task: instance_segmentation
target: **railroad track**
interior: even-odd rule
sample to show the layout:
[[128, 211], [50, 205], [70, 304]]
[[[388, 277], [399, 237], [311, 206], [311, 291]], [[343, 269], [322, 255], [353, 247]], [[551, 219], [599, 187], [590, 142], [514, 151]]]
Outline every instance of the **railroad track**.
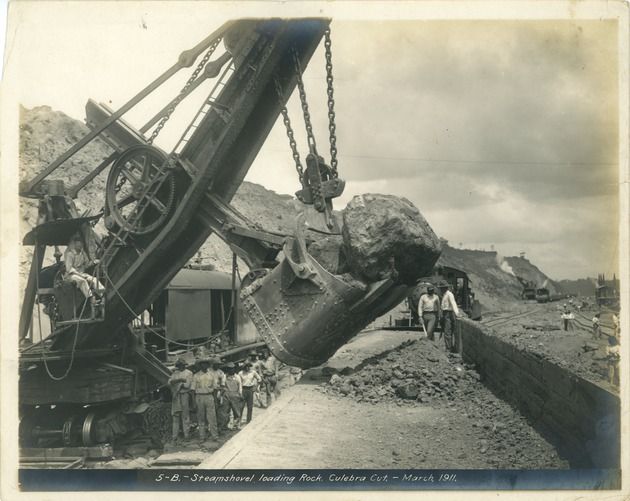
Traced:
[[[592, 329], [592, 319], [583, 314], [578, 312], [574, 321], [574, 323], [585, 330], [590, 332]], [[600, 322], [601, 330], [602, 334], [610, 337], [614, 335], [614, 329], [612, 325], [607, 324]]]
[[516, 319], [522, 318], [530, 315], [534, 313], [539, 310], [537, 308], [533, 308], [527, 311], [513, 314], [509, 314], [506, 316], [496, 317], [483, 321], [482, 320], [482, 324], [489, 327], [496, 327], [507, 324], [511, 322]]

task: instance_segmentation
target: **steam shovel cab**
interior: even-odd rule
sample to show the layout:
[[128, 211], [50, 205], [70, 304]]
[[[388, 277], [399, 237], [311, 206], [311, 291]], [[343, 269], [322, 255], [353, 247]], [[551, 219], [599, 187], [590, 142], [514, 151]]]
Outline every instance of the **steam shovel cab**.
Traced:
[[[103, 322], [105, 314], [104, 295], [105, 290], [98, 287], [94, 290], [95, 294], [102, 299], [97, 306], [93, 306], [76, 285], [67, 279], [65, 262], [61, 259], [62, 255], [59, 248], [67, 245], [74, 236], [78, 235], [84, 244], [85, 251], [89, 258], [95, 258], [95, 246], [91, 244], [95, 234], [91, 231], [90, 223], [101, 216], [52, 220], [42, 223], [25, 235], [23, 245], [33, 247], [33, 257], [24, 299], [24, 306], [20, 323], [20, 339], [25, 338], [33, 320], [31, 316], [34, 305], [42, 305], [44, 314], [48, 317], [51, 332], [55, 332], [59, 327], [87, 323]], [[42, 267], [46, 252], [49, 247], [54, 247], [55, 264]], [[85, 270], [95, 276], [100, 285], [98, 265]], [[37, 318], [41, 323], [41, 312], [37, 312]]]

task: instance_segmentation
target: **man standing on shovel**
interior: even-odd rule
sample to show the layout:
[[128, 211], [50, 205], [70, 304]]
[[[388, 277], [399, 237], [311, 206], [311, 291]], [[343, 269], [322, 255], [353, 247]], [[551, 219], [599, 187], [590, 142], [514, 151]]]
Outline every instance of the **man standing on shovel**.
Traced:
[[418, 305], [418, 312], [420, 319], [422, 319], [424, 329], [427, 335], [427, 339], [434, 340], [434, 334], [436, 323], [440, 320], [441, 314], [440, 301], [439, 297], [435, 294], [435, 289], [432, 285], [427, 288], [427, 293], [421, 296]]

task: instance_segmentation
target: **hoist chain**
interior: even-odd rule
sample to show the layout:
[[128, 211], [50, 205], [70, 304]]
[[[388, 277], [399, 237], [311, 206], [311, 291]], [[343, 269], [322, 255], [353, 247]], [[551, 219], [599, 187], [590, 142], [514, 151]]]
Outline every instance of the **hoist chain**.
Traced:
[[[328, 105], [329, 133], [331, 160], [330, 164], [332, 178], [338, 178], [336, 135], [334, 88], [331, 42], [330, 29], [326, 29], [324, 42], [325, 50]], [[309, 149], [310, 153], [318, 156], [316, 146], [306, 94], [302, 77], [302, 71], [297, 51], [293, 47], [292, 54], [301, 107], [303, 112]], [[281, 85], [276, 75], [275, 80], [275, 87], [282, 108], [281, 112], [293, 157], [299, 177], [301, 183], [303, 180], [304, 172], [285, 102]]]
[[308, 105], [302, 75], [301, 67], [296, 49], [294, 47], [292, 51], [300, 100], [304, 118], [308, 144], [310, 153], [317, 156], [316, 142], [314, 137]]
[[277, 76], [274, 79], [276, 91], [278, 96], [279, 102], [282, 107], [281, 112], [287, 135], [298, 175], [301, 184], [303, 180], [303, 168], [294, 135], [287, 109], [284, 103], [284, 98], [283, 91]]
[[326, 69], [327, 92], [328, 100], [329, 135], [331, 160], [330, 158], [330, 165], [333, 177], [338, 178], [337, 163], [336, 130], [334, 105], [335, 105], [334, 97], [333, 78], [332, 52], [331, 47], [330, 29], [328, 28], [325, 32], [324, 37], [325, 35], [324, 45], [325, 49]]
[[189, 88], [197, 78], [199, 74], [204, 68], [221, 40], [221, 37], [217, 37], [213, 42], [201, 61], [197, 66], [192, 74], [172, 104], [167, 110], [165, 115], [160, 120], [158, 124], [147, 141], [148, 144], [151, 145], [167, 122], [174, 111], [179, 104], [186, 96]]

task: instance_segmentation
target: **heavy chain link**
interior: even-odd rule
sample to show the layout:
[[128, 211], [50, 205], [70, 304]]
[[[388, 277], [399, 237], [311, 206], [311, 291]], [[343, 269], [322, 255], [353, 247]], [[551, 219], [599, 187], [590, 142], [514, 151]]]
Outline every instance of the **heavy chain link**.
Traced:
[[300, 100], [304, 118], [308, 144], [310, 153], [317, 156], [316, 143], [312, 127], [311, 119], [306, 96], [304, 85], [302, 78], [302, 72], [297, 51], [294, 47], [292, 51]]
[[277, 76], [274, 79], [275, 86], [279, 102], [282, 107], [281, 112], [287, 135], [298, 175], [301, 184], [303, 180], [303, 168], [294, 135], [287, 109], [284, 103], [284, 97], [281, 85]]
[[[329, 134], [331, 159], [330, 165], [332, 172], [332, 177], [338, 178], [336, 135], [334, 88], [331, 42], [330, 29], [326, 29], [324, 36], [326, 67], [326, 74], [328, 103]], [[302, 76], [302, 72], [297, 51], [293, 47], [292, 54], [301, 106], [303, 112], [309, 148], [310, 152], [317, 156], [316, 144]], [[279, 101], [282, 107], [281, 112], [293, 158], [294, 159], [300, 182], [303, 181], [304, 172], [287, 109], [284, 102], [283, 90], [276, 75], [274, 82]]]
[[201, 61], [197, 66], [192, 74], [172, 104], [167, 110], [165, 115], [161, 118], [156, 127], [147, 141], [150, 146], [157, 137], [176, 108], [185, 97], [188, 89], [197, 78], [199, 74], [203, 69], [209, 60], [222, 38], [223, 37], [217, 37], [209, 48]]
[[336, 130], [334, 104], [335, 105], [334, 97], [332, 54], [331, 48], [330, 27], [325, 32], [324, 37], [325, 35], [324, 45], [325, 49], [326, 69], [327, 92], [328, 100], [329, 135], [331, 160], [330, 161], [330, 165], [334, 179], [338, 177], [337, 164]]

